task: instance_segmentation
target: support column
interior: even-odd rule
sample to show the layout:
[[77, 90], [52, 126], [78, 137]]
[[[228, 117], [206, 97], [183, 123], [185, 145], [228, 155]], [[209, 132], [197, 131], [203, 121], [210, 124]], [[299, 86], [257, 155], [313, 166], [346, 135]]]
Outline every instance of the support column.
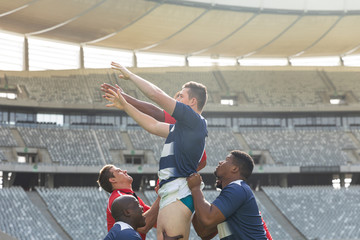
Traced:
[[79, 61], [79, 65], [80, 69], [84, 69], [85, 68], [84, 65], [84, 54], [83, 45], [80, 45]]
[[23, 70], [25, 71], [29, 71], [29, 52], [28, 43], [28, 39], [25, 35], [24, 39], [24, 43], [23, 56]]
[[133, 66], [136, 67], [137, 67], [138, 63], [137, 65], [137, 58], [136, 53], [137, 52], [133, 51]]
[[288, 187], [287, 174], [281, 174], [279, 177], [279, 185], [282, 187]]
[[52, 173], [46, 173], [45, 176], [45, 187], [48, 188], [54, 188], [54, 174]]
[[10, 187], [10, 183], [8, 177], [9, 179], [8, 175], [9, 177], [9, 172], [3, 172], [3, 188], [8, 188]]

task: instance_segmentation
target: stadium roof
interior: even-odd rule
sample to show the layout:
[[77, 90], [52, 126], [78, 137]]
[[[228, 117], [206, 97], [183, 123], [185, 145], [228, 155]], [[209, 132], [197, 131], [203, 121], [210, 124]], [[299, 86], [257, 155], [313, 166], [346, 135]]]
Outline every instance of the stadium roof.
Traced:
[[[140, 52], [152, 52], [184, 55], [189, 56], [201, 56], [242, 58], [247, 57], [290, 58], [299, 56], [306, 57], [329, 56], [344, 56], [354, 54], [360, 54], [360, 4], [355, 0], [319, 0], [315, 1], [295, 0], [258, 1], [253, 0], [231, 1], [184, 1], [165, 0], [161, 1], [127, 0], [1, 0], [0, 9], [0, 29], [26, 35], [86, 45], [116, 48]], [[242, 2], [235, 6], [232, 2]]]

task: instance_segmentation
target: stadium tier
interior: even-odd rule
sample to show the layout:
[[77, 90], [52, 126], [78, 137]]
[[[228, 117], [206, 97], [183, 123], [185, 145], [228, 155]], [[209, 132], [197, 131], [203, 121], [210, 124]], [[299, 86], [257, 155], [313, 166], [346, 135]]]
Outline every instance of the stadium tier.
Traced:
[[307, 239], [358, 239], [360, 235], [360, 230], [358, 226], [358, 222], [360, 211], [359, 205], [360, 191], [360, 186], [353, 186], [347, 189], [334, 189], [333, 187], [317, 186], [298, 186], [290, 188], [270, 187], [263, 187], [264, 192], [269, 196], [271, 200], [297, 229], [302, 232]]
[[[101, 239], [107, 234], [106, 218], [106, 211], [108, 194], [93, 187], [61, 187], [56, 189], [36, 188], [37, 191], [45, 202], [49, 210], [59, 224], [67, 233], [72, 239]], [[89, 226], [93, 226], [90, 229]]]
[[[16, 149], [34, 149], [49, 154], [48, 160], [45, 153], [39, 157], [38, 165], [43, 163], [70, 166], [100, 166], [113, 163], [126, 164], [124, 157], [128, 151], [146, 151], [150, 153], [144, 155], [144, 159], [141, 164], [157, 165], [160, 157], [164, 140], [159, 137], [150, 134], [138, 127], [130, 127], [123, 131], [115, 127], [100, 129], [76, 129], [52, 126], [44, 128], [42, 124], [32, 127], [0, 126], [0, 146], [2, 163], [14, 163], [18, 162]], [[208, 166], [216, 166], [220, 160], [224, 159], [229, 151], [236, 149], [252, 152], [269, 153], [268, 158], [262, 161], [262, 165], [293, 166], [344, 166], [349, 164], [358, 165], [359, 161], [356, 154], [360, 149], [359, 145], [360, 139], [360, 130], [356, 128], [349, 130], [338, 128], [304, 128], [290, 129], [282, 128], [248, 129], [240, 128], [240, 132], [235, 132], [229, 127], [208, 127], [208, 136], [206, 144], [207, 162]], [[15, 139], [15, 135], [19, 138], [18, 143]]]
[[[225, 67], [209, 68], [211, 67], [195, 68], [177, 67], [179, 68], [166, 68], [130, 69], [134, 72], [166, 90], [168, 94], [172, 96], [188, 81], [196, 81], [204, 84], [208, 87], [209, 98], [205, 111], [219, 111], [221, 98], [232, 98], [237, 103], [226, 111], [231, 111], [243, 108], [264, 108], [282, 110], [290, 108], [316, 108], [321, 111], [320, 107], [334, 109], [328, 100], [335, 95], [344, 97], [349, 105], [347, 108], [352, 108], [359, 105], [360, 96], [357, 81], [360, 73], [356, 70], [351, 70], [339, 67], [334, 69], [330, 68], [324, 70], [315, 68], [288, 68]], [[1, 87], [17, 94], [16, 100], [7, 101], [3, 104], [26, 106], [30, 104], [42, 106], [69, 108], [78, 107], [104, 109], [105, 100], [101, 97], [100, 84], [106, 82], [114, 85], [119, 84], [125, 92], [142, 100], [146, 100], [143, 94], [127, 81], [121, 80], [114, 71], [106, 69], [92, 70], [45, 71], [41, 72], [2, 72]]]
[[40, 212], [38, 208], [32, 203], [27, 195], [24, 190], [20, 187], [14, 187], [8, 188], [0, 189], [0, 230], [18, 239], [61, 239], [61, 238], [45, 218]]
[[310, 166], [334, 166], [345, 165], [352, 162], [352, 158], [350, 158], [344, 150], [352, 151], [358, 148], [351, 138], [351, 134], [341, 130], [323, 129], [314, 129], [309, 128], [293, 130], [286, 129], [260, 130], [245, 130], [241, 132], [250, 148], [256, 150], [268, 150], [270, 153], [276, 164]]
[[[205, 186], [204, 196], [211, 203], [220, 192], [214, 190], [215, 177], [213, 173], [219, 161], [223, 160], [230, 151], [236, 149], [242, 150], [253, 156], [256, 165], [248, 184], [254, 189], [260, 211], [274, 239], [360, 239], [360, 233], [353, 222], [359, 222], [357, 208], [360, 174], [360, 100], [357, 80], [360, 73], [358, 69], [346, 70], [342, 67], [336, 68], [308, 68], [206, 67], [173, 67], [169, 68], [133, 68], [132, 71], [162, 87], [170, 95], [174, 95], [187, 81], [197, 81], [206, 85], [209, 93], [209, 99], [203, 113], [208, 122], [208, 135], [206, 142], [207, 165], [201, 172]], [[18, 239], [29, 239], [22, 236], [31, 236], [35, 239], [102, 239], [106, 233], [105, 211], [108, 194], [98, 190], [96, 182], [98, 173], [104, 164], [113, 164], [129, 171], [134, 180], [133, 189], [144, 195], [148, 204], [154, 202], [157, 197], [150, 182], [157, 179], [158, 165], [165, 139], [147, 133], [122, 111], [105, 107], [106, 103], [99, 88], [101, 83], [118, 84], [130, 95], [142, 100], [148, 100], [130, 82], [120, 79], [114, 71], [107, 69], [30, 72], [0, 72], [0, 90], [17, 94], [15, 99], [0, 98], [0, 197], [1, 210], [0, 231]], [[49, 222], [45, 212], [35, 205], [34, 194], [38, 195], [47, 212], [55, 221]], [[339, 97], [342, 102], [338, 105], [329, 104], [332, 97]], [[156, 230], [152, 229], [147, 236], [148, 240], [156, 239]], [[199, 239], [191, 226], [190, 239]], [[14, 227], [16, 219], [20, 219], [21, 231]], [[37, 220], [29, 223], [25, 215], [30, 215]], [[33, 206], [28, 209], [18, 211], [22, 205]], [[340, 191], [330, 185], [337, 181]], [[326, 214], [325, 218], [332, 220], [324, 221], [321, 214]], [[20, 195], [19, 202], [11, 200]], [[317, 183], [324, 186], [311, 187]], [[49, 227], [39, 229], [38, 225]], [[310, 186], [297, 187], [304, 184]], [[229, 104], [222, 104], [223, 100]]]

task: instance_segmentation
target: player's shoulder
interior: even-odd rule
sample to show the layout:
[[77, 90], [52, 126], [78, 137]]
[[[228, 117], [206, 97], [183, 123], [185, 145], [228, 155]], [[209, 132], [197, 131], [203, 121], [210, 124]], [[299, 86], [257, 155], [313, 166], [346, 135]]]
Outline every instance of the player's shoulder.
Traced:
[[113, 202], [114, 200], [120, 196], [125, 195], [125, 193], [123, 193], [119, 190], [114, 190], [111, 194], [109, 198], [109, 202]]

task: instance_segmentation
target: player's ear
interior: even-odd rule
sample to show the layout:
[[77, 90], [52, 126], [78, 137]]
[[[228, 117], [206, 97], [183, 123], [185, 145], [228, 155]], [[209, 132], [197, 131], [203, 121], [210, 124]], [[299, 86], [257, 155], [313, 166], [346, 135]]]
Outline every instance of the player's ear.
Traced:
[[240, 170], [239, 166], [234, 165], [231, 167], [231, 171], [235, 173], [240, 171]]
[[191, 106], [196, 105], [197, 107], [197, 100], [194, 96], [190, 101], [190, 104]]
[[130, 217], [132, 213], [131, 209], [129, 207], [128, 209], [124, 209], [123, 211], [123, 215], [127, 217]]

